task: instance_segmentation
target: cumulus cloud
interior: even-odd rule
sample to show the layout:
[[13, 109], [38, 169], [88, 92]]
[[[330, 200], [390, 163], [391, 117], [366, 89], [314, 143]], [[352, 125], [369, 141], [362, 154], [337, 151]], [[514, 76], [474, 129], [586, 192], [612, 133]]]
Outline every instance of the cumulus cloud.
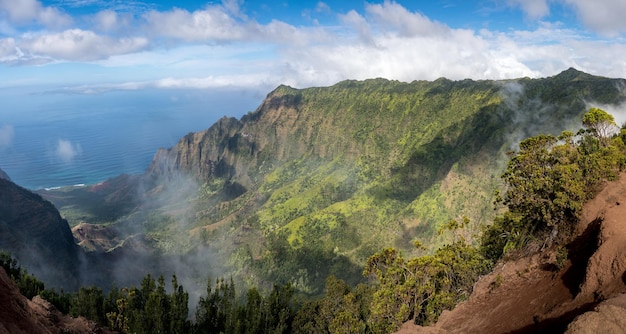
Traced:
[[606, 35], [617, 35], [626, 32], [626, 20], [623, 19], [626, 12], [626, 2], [622, 0], [596, 0], [592, 1], [584, 0], [563, 0], [573, 7], [583, 23], [592, 29]]
[[0, 39], [0, 59], [2, 59], [10, 56], [14, 56], [16, 53], [16, 47], [15, 40], [12, 38], [3, 38], [5, 39]]
[[71, 17], [56, 8], [43, 6], [41, 2], [36, 0], [21, 0], [17, 1], [13, 0], [0, 0], [0, 13], [4, 12], [13, 23], [20, 24], [28, 24], [35, 22], [45, 26], [54, 28], [68, 25], [73, 21]]
[[215, 40], [219, 41], [232, 40], [240, 40], [247, 37], [245, 26], [240, 25], [224, 6], [210, 5], [204, 9], [191, 12], [177, 8], [165, 12], [161, 12], [154, 10], [147, 12], [144, 16], [152, 33], [159, 36], [174, 38], [186, 41], [206, 41]]
[[46, 34], [27, 38], [20, 43], [20, 47], [23, 52], [36, 55], [45, 55], [54, 58], [64, 60], [69, 60], [86, 61], [106, 58], [112, 55], [134, 52], [142, 49], [146, 47], [148, 43], [147, 39], [142, 37], [128, 38], [119, 38], [115, 39], [104, 36], [98, 35], [92, 31], [88, 31], [79, 29], [71, 29], [58, 33]]
[[99, 12], [94, 15], [93, 20], [94, 24], [94, 28], [99, 31], [110, 32], [115, 32], [130, 28], [132, 20], [132, 15], [128, 14], [121, 14], [115, 11], [110, 9], [106, 9]]
[[386, 0], [383, 4], [366, 4], [366, 11], [382, 29], [395, 31], [402, 36], [412, 37], [417, 36], [440, 36], [445, 35], [449, 30], [448, 26], [432, 21], [420, 13], [410, 12], [400, 4]]
[[82, 154], [82, 149], [79, 144], [75, 144], [68, 140], [62, 139], [58, 139], [54, 151], [54, 156], [61, 161], [65, 163], [70, 163], [74, 160], [76, 156]]
[[532, 19], [539, 19], [544, 17], [550, 14], [550, 8], [547, 0], [507, 0], [507, 3], [511, 6], [520, 7], [527, 16]]
[[6, 149], [12, 145], [14, 136], [14, 130], [12, 126], [10, 125], [3, 125], [0, 129], [0, 150], [2, 150]]
[[[551, 75], [570, 67], [601, 75], [626, 77], [626, 64], [616, 55], [624, 54], [626, 47], [622, 40], [602, 41], [595, 39], [590, 32], [564, 28], [559, 22], [536, 22], [531, 30], [475, 30], [454, 28], [390, 0], [374, 3], [365, 2], [364, 10], [333, 13], [329, 6], [320, 1], [312, 11], [337, 15], [338, 23], [333, 26], [296, 26], [277, 20], [261, 23], [247, 16], [242, 0], [226, 0], [217, 4], [211, 3], [195, 11], [176, 8], [161, 12], [149, 6], [136, 15], [110, 7], [78, 22], [88, 25], [69, 29], [32, 31], [0, 39], [0, 62], [7, 64], [29, 64], [60, 61], [90, 62], [106, 68], [131, 69], [141, 65], [145, 76], [127, 77], [127, 83], [95, 84], [64, 88], [56, 92], [96, 94], [114, 90], [128, 90], [148, 88], [192, 88], [203, 89], [222, 86], [273, 86], [283, 83], [298, 87], [332, 84], [340, 80], [382, 77], [406, 81], [444, 77], [455, 79], [504, 79], [525, 76], [533, 77]], [[604, 0], [590, 2], [579, 0], [493, 0], [499, 3], [518, 8], [529, 18], [543, 20], [550, 16], [550, 6], [556, 3], [575, 10], [583, 22], [597, 31], [617, 32], [626, 30], [626, 25], [616, 13], [626, 12], [624, 1]], [[26, 0], [16, 9], [10, 9], [13, 20], [37, 20], [35, 13], [53, 10], [34, 0]], [[105, 3], [101, 0], [71, 0], [62, 3], [76, 5]], [[0, 8], [7, 8], [10, 0], [0, 0]]]

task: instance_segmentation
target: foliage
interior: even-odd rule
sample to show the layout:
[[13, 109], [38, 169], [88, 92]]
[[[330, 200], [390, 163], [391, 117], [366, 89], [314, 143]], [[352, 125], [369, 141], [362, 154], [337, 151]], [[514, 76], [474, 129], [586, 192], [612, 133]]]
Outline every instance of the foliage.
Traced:
[[592, 107], [588, 112], [584, 114], [582, 124], [600, 138], [609, 138], [616, 131], [618, 127], [612, 115], [608, 113], [601, 109]]
[[189, 333], [191, 324], [188, 319], [188, 293], [178, 284], [176, 276], [172, 277], [171, 293], [166, 293], [164, 277], [160, 276], [156, 281], [149, 273], [142, 281], [140, 288], [133, 287], [120, 290], [113, 288], [104, 301], [103, 306], [106, 312], [106, 322], [101, 322], [122, 333]]
[[433, 254], [405, 260], [396, 249], [386, 249], [372, 256], [368, 261], [364, 274], [376, 278], [378, 284], [374, 289], [370, 311], [369, 325], [372, 332], [377, 333], [387, 333], [397, 330], [403, 322], [412, 319], [421, 324], [427, 324], [435, 321], [441, 312], [445, 309], [450, 309], [460, 301], [468, 297], [477, 278], [489, 270], [491, 262], [485, 259], [475, 247], [468, 245], [463, 241], [458, 241], [440, 248]]
[[520, 143], [518, 152], [514, 153], [502, 177], [506, 184], [506, 192], [501, 200], [508, 207], [508, 212], [494, 220], [493, 224], [484, 231], [481, 248], [484, 255], [491, 259], [497, 259], [509, 250], [522, 248], [530, 240], [538, 238], [543, 242], [543, 246], [550, 245], [558, 239], [566, 240], [579, 217], [584, 203], [594, 196], [603, 182], [615, 179], [626, 163], [625, 149], [621, 136], [603, 137], [609, 134], [608, 128], [615, 125], [612, 116], [597, 108], [593, 108], [583, 116], [583, 124], [593, 131], [579, 131], [577, 135], [571, 132], [565, 131], [558, 137], [547, 135], [540, 135], [526, 139]]
[[71, 296], [62, 290], [59, 292], [53, 289], [46, 289], [44, 283], [35, 277], [34, 275], [28, 274], [27, 270], [21, 267], [16, 259], [12, 257], [10, 253], [2, 251], [0, 251], [0, 266], [4, 269], [7, 274], [15, 283], [20, 291], [26, 298], [31, 299], [36, 295], [40, 295], [63, 313], [69, 313]]
[[[282, 86], [275, 90], [257, 111], [246, 116], [234, 127], [213, 127], [201, 140], [202, 154], [189, 154], [219, 160], [184, 166], [204, 184], [190, 201], [169, 207], [170, 212], [184, 212], [185, 225], [163, 212], [144, 212], [133, 216], [164, 253], [190, 248], [171, 246], [187, 238], [188, 226], [203, 227], [199, 241], [226, 256], [231, 272], [246, 274], [247, 289], [237, 290], [232, 280], [210, 280], [195, 312], [195, 324], [186, 319], [188, 296], [174, 278], [168, 291], [163, 278], [145, 277], [140, 288], [113, 289], [107, 296], [85, 287], [70, 299], [73, 311], [101, 319], [103, 314], [111, 327], [123, 332], [185, 332], [263, 333], [276, 332], [342, 333], [389, 332], [410, 318], [421, 324], [433, 322], [441, 312], [468, 296], [476, 278], [507, 252], [535, 242], [547, 244], [565, 236], [578, 217], [583, 204], [605, 180], [613, 179], [624, 165], [624, 129], [619, 136], [605, 136], [604, 125], [615, 122], [600, 111], [592, 110], [582, 118], [587, 131], [550, 134], [554, 125], [582, 115], [586, 97], [606, 103], [620, 99], [613, 81], [590, 77], [572, 70], [553, 78], [515, 82], [523, 93], [511, 94], [502, 88], [510, 82], [437, 81], [404, 83], [384, 80], [346, 81], [331, 87], [300, 90]], [[492, 177], [505, 163], [488, 162], [509, 148], [508, 138], [543, 133], [522, 142], [506, 167], [502, 180], [506, 187], [502, 201], [509, 209], [484, 230], [480, 249], [466, 244], [467, 235], [459, 233], [436, 235], [437, 227], [455, 229], [458, 222], [445, 223], [478, 206], [461, 225], [481, 225], [491, 219], [490, 196], [501, 180]], [[421, 257], [405, 258], [408, 243], [417, 235], [445, 246]], [[360, 284], [362, 265], [374, 284]], [[230, 187], [245, 183], [244, 195]], [[213, 168], [224, 173], [212, 176]], [[180, 234], [180, 240], [167, 235]]]
[[360, 284], [353, 288], [346, 284], [343, 280], [335, 278], [334, 276], [330, 276], [326, 279], [325, 288], [325, 294], [322, 298], [305, 302], [300, 308], [294, 320], [293, 328], [295, 333], [367, 333], [367, 321], [369, 317], [369, 306], [371, 302], [372, 287], [364, 284]]

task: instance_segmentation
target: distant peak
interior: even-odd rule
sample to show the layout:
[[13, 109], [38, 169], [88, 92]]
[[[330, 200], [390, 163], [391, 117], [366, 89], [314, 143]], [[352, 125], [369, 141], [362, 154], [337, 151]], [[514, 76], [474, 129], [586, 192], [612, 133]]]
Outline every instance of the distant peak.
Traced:
[[555, 76], [555, 78], [567, 81], [573, 81], [585, 79], [589, 79], [594, 78], [594, 76], [584, 72], [578, 70], [572, 67], [571, 67], [566, 70], [562, 72]]
[[297, 90], [297, 89], [287, 85], [281, 84], [271, 93], [270, 94], [270, 95], [275, 94], [283, 94], [293, 92]]

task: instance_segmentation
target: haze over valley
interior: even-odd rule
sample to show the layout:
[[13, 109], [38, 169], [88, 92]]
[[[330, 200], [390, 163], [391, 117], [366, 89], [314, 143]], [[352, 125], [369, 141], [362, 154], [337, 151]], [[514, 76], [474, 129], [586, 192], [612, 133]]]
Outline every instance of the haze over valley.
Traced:
[[[117, 332], [215, 333], [390, 333], [401, 329], [410, 332], [561, 332], [594, 326], [592, 311], [615, 307], [625, 310], [626, 268], [618, 263], [626, 250], [621, 244], [620, 205], [626, 165], [626, 70], [619, 55], [625, 51], [622, 4], [600, 0], [592, 10], [582, 1], [450, 1], [419, 4], [407, 1], [255, 3], [243, 1], [158, 3], [57, 0], [0, 1], [0, 264], [12, 282], [3, 291], [27, 320], [0, 316], [0, 333], [75, 326], [77, 334], [102, 326]], [[51, 311], [48, 301], [59, 312], [96, 321], [90, 328]], [[514, 311], [509, 302], [523, 293], [527, 302]], [[490, 303], [497, 312], [486, 312], [480, 303]], [[468, 315], [484, 311], [480, 322]]]

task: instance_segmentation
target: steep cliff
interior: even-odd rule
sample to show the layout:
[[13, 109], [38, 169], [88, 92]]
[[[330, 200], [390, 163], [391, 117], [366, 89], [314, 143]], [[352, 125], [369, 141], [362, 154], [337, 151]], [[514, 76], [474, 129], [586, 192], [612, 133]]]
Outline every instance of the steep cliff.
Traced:
[[[103, 191], [99, 207], [90, 207], [86, 222], [114, 222], [119, 230], [145, 234], [159, 250], [168, 253], [196, 252], [207, 247], [226, 266], [217, 271], [258, 278], [264, 281], [297, 281], [299, 289], [319, 294], [329, 273], [354, 281], [361, 279], [360, 268], [369, 256], [383, 248], [392, 246], [414, 253], [413, 240], [418, 239], [432, 251], [445, 242], [436, 230], [450, 220], [468, 216], [474, 235], [493, 218], [493, 192], [503, 185], [499, 178], [506, 162], [506, 152], [515, 148], [522, 139], [542, 133], [558, 135], [562, 130], [578, 128], [583, 113], [592, 105], [614, 105], [623, 103], [625, 80], [598, 77], [570, 69], [550, 78], [497, 81], [447, 80], [400, 82], [381, 79], [341, 82], [333, 86], [296, 89], [282, 85], [270, 93], [258, 108], [240, 119], [223, 118], [206, 130], [188, 134], [172, 148], [159, 150], [144, 176], [130, 180], [117, 179], [99, 186], [76, 190], [73, 198], [80, 198], [80, 192], [98, 193], [107, 187], [115, 197]], [[112, 216], [103, 221], [93, 216], [93, 212], [113, 212], [117, 204], [125, 216]], [[61, 203], [74, 212], [79, 206], [68, 200]], [[45, 194], [54, 202], [54, 194]]]
[[[420, 233], [431, 239], [436, 226], [463, 215], [468, 216], [477, 225], [488, 222], [492, 216], [492, 192], [500, 186], [498, 178], [505, 160], [505, 152], [514, 148], [519, 140], [541, 133], [557, 133], [577, 126], [588, 103], [617, 104], [625, 98], [619, 88], [624, 80], [601, 78], [570, 69], [554, 77], [505, 81], [452, 81], [444, 79], [406, 83], [381, 79], [342, 82], [330, 87], [299, 89], [281, 86], [269, 94], [258, 109], [239, 120], [225, 117], [206, 130], [188, 134], [174, 147], [158, 151], [147, 173], [152, 178], [172, 179], [181, 174], [190, 175], [202, 186], [223, 185], [223, 189], [210, 189], [221, 194], [222, 200], [203, 204], [215, 208], [222, 202], [246, 194], [253, 198], [230, 203], [231, 214], [247, 205], [246, 211], [238, 214], [258, 217], [262, 227], [282, 228], [288, 226], [296, 235], [304, 217], [312, 221], [320, 211], [347, 219], [348, 225], [358, 224], [360, 228], [378, 223], [396, 234], [409, 234], [408, 240]], [[199, 226], [220, 222], [222, 216], [199, 214]], [[378, 217], [372, 222], [365, 217]], [[204, 213], [213, 211], [205, 206]]]
[[0, 179], [0, 249], [10, 252], [19, 261], [21, 265], [51, 286], [73, 289], [78, 282], [79, 259], [80, 249], [76, 245], [67, 221], [61, 218], [60, 214], [52, 204], [41, 197], [5, 179]]

